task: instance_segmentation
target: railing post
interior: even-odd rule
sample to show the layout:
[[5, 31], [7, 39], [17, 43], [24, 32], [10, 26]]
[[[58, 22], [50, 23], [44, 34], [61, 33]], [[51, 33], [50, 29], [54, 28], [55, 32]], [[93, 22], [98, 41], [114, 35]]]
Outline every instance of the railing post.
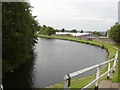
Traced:
[[[108, 72], [107, 77], [107, 79], [110, 79], [110, 72]], [[108, 64], [108, 71], [110, 71], [110, 61]]]
[[[116, 67], [117, 58], [116, 60], [115, 58], [113, 66], [114, 67]], [[115, 68], [114, 68], [112, 72], [114, 73], [115, 72]]]
[[1, 90], [3, 90], [3, 86], [1, 84], [0, 86]]
[[66, 75], [67, 79], [65, 79], [64, 86], [64, 90], [70, 90], [70, 88], [71, 78], [69, 74]]
[[[113, 67], [117, 67], [116, 66], [116, 65], [118, 57], [118, 51], [115, 56]], [[114, 68], [112, 72], [114, 73], [115, 72], [115, 68]]]
[[[100, 65], [97, 69], [96, 78], [97, 79], [99, 78], [100, 72]], [[95, 90], [98, 90], [98, 80], [97, 80], [95, 84]]]

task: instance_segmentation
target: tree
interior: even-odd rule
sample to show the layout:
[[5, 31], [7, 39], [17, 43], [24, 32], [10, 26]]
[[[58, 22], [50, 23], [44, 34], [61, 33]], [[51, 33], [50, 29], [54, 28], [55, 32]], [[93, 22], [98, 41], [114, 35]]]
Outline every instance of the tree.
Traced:
[[2, 5], [2, 51], [3, 69], [3, 74], [9, 72], [10, 72], [21, 65], [23, 63], [30, 59], [32, 56], [33, 51], [33, 47], [37, 41], [37, 38], [35, 34], [36, 32], [39, 28], [38, 22], [36, 21], [34, 15], [33, 17], [31, 13], [31, 9], [32, 7], [28, 4], [30, 3], [24, 2], [3, 2]]
[[81, 30], [80, 33], [83, 33], [83, 30]]
[[41, 26], [39, 24], [37, 32], [40, 32]]
[[112, 27], [111, 28], [109, 31], [109, 37], [115, 41], [116, 43], [120, 44], [120, 24], [116, 24]]
[[45, 31], [46, 31], [46, 34], [49, 35], [55, 34], [55, 31], [52, 27], [48, 26]]
[[42, 34], [46, 34], [45, 29], [46, 31], [47, 26], [45, 25], [44, 24], [41, 28], [39, 33]]
[[66, 29], [62, 28], [61, 32], [65, 32], [65, 30]]
[[71, 32], [76, 33], [77, 31], [78, 30], [75, 29], [71, 30]]
[[39, 33], [42, 34], [50, 35], [55, 34], [56, 30], [53, 30], [55, 29], [49, 26], [43, 25], [41, 28]]
[[100, 36], [101, 34], [102, 33], [96, 31], [92, 33]]
[[55, 29], [55, 32], [61, 32], [57, 29]]

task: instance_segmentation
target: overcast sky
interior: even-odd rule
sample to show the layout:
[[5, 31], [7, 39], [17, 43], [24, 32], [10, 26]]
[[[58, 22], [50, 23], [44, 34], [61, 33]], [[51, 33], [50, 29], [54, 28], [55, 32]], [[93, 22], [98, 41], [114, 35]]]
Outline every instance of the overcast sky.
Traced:
[[97, 30], [105, 31], [107, 30], [118, 21], [118, 1], [120, 0], [29, 0], [31, 4], [34, 8], [33, 9], [33, 15], [36, 15], [38, 20], [40, 24], [40, 25], [44, 25], [51, 26], [56, 29], [59, 29], [64, 28], [68, 30], [74, 29], [81, 30], [88, 30], [99, 31]]

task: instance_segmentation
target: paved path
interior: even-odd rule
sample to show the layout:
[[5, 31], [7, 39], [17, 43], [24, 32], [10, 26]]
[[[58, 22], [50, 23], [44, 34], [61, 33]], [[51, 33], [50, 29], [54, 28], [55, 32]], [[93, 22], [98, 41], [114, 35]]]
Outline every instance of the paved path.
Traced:
[[101, 82], [99, 86], [99, 88], [112, 88], [110, 89], [114, 88], [118, 88], [118, 90], [120, 90], [120, 83], [112, 83], [111, 80], [105, 80], [101, 81]]
[[[113, 88], [117, 88], [115, 89], [120, 90], [120, 83], [114, 82], [114, 83], [110, 80], [104, 80], [100, 82], [99, 87], [100, 88], [111, 88], [109, 89], [113, 90]], [[118, 49], [119, 50], [120, 52], [120, 49]], [[112, 76], [112, 75], [111, 74], [111, 76]]]

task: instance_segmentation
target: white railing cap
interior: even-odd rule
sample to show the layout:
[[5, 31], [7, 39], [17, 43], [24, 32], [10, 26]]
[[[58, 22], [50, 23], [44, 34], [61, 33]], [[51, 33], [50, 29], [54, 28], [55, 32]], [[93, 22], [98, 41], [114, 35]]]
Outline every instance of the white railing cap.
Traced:
[[79, 70], [75, 72], [69, 74], [70, 77], [67, 76], [69, 75], [65, 75], [64, 79], [66, 80], [67, 79], [71, 77], [71, 78], [79, 75], [86, 72], [101, 66], [110, 62], [113, 62], [111, 61], [117, 60], [118, 56], [118, 52], [117, 50], [115, 57], [112, 59], [106, 61], [99, 64], [94, 65], [81, 70]]

